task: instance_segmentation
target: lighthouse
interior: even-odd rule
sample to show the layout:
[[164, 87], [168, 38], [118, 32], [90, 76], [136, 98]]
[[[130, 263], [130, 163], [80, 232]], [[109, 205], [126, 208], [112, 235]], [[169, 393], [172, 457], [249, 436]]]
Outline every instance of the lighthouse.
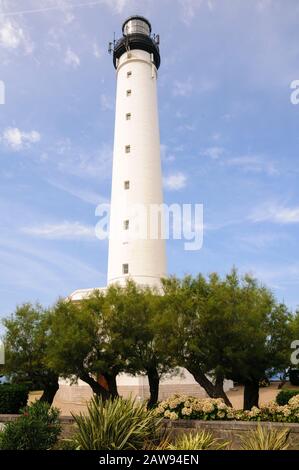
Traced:
[[[159, 287], [161, 278], [166, 276], [166, 259], [165, 240], [163, 236], [163, 199], [157, 91], [158, 72], [160, 65], [159, 37], [152, 34], [151, 24], [146, 18], [139, 16], [132, 16], [125, 21], [122, 28], [122, 38], [109, 44], [109, 50], [113, 56], [113, 62], [116, 72], [116, 98], [112, 187], [110, 211], [110, 228], [108, 262], [108, 285], [115, 284], [125, 285], [127, 279], [131, 279], [141, 286]], [[164, 377], [161, 381], [159, 399], [164, 400], [174, 393], [205, 397], [205, 393], [187, 370], [182, 369], [179, 376]], [[149, 393], [149, 384], [146, 376], [133, 377], [126, 374], [122, 374], [117, 377], [118, 390], [121, 396], [135, 396], [145, 400]], [[86, 401], [92, 397], [92, 390], [84, 383], [79, 381], [78, 385], [69, 386], [61, 383], [59, 393], [65, 402]], [[94, 293], [95, 289], [78, 289], [70, 295], [69, 299], [76, 302], [88, 297]], [[151, 215], [159, 214], [159, 207], [161, 216], [159, 220]], [[226, 380], [225, 391], [232, 385]], [[98, 288], [105, 291], [107, 287]], [[141, 229], [136, 231], [136, 225]]]
[[[116, 100], [112, 182], [110, 218], [110, 231], [108, 261], [108, 284], [117, 283], [124, 285], [128, 277], [140, 285], [158, 286], [161, 278], [166, 276], [166, 258], [165, 241], [162, 235], [163, 214], [159, 221], [153, 219], [153, 215], [160, 212], [152, 209], [162, 208], [163, 200], [157, 89], [158, 70], [160, 66], [159, 36], [152, 34], [151, 24], [146, 18], [139, 16], [131, 16], [122, 25], [122, 38], [110, 44], [109, 50], [113, 55], [113, 64], [116, 70]], [[157, 230], [152, 231], [152, 224], [157, 224]]]

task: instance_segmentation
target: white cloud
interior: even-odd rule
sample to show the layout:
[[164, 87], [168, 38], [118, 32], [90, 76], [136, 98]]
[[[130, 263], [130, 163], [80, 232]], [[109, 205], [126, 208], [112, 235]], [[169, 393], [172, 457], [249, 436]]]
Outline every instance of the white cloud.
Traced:
[[101, 94], [100, 98], [101, 108], [104, 111], [110, 111], [114, 109], [113, 103], [110, 97], [105, 94]]
[[0, 46], [8, 50], [16, 50], [22, 48], [25, 53], [28, 54], [32, 53], [34, 46], [30, 38], [26, 35], [24, 31], [20, 26], [15, 20], [6, 19], [2, 18], [0, 21]]
[[284, 265], [283, 264], [270, 266], [269, 265], [265, 266], [255, 264], [255, 266], [245, 266], [240, 270], [244, 273], [248, 273], [252, 275], [258, 279], [263, 282], [268, 286], [272, 288], [283, 290], [287, 287], [293, 285], [298, 285], [299, 281], [299, 264], [294, 264]]
[[[70, 3], [69, 4], [70, 0], [56, 0], [56, 5], [51, 5], [47, 4], [43, 5], [43, 1], [48, 1], [46, 0], [39, 0], [40, 6], [36, 8], [22, 8], [20, 7], [10, 11], [5, 10], [5, 5], [1, 4], [6, 0], [0, 0], [0, 13], [4, 14], [7, 16], [16, 16], [37, 13], [46, 13], [51, 11], [60, 10], [65, 14], [64, 22], [68, 23], [72, 22], [74, 18], [71, 10], [76, 9], [83, 9], [87, 7], [99, 5], [103, 4], [110, 8], [113, 13], [121, 14], [124, 9], [130, 5], [130, 3], [134, 3], [134, 0], [82, 0], [75, 3]], [[7, 0], [7, 2], [12, 2], [12, 0]], [[207, 0], [210, 2], [211, 0]]]
[[211, 11], [215, 8], [216, 0], [178, 0], [179, 4], [181, 8], [181, 14], [180, 16], [183, 22], [187, 25], [189, 25], [196, 16], [201, 7], [207, 7], [207, 9]]
[[188, 79], [184, 81], [180, 81], [176, 80], [173, 85], [173, 92], [174, 96], [184, 96], [182, 97], [190, 96], [193, 90], [193, 84], [191, 78], [189, 77]]
[[224, 148], [216, 146], [212, 146], [207, 148], [201, 152], [201, 155], [208, 157], [214, 160], [219, 159], [224, 153]]
[[17, 128], [13, 128], [9, 127], [4, 130], [2, 138], [6, 145], [8, 145], [12, 150], [16, 151], [21, 150], [26, 147], [30, 147], [30, 145], [38, 142], [42, 139], [40, 133], [35, 130], [28, 132], [24, 132]]
[[211, 137], [213, 141], [219, 141], [221, 137], [221, 134], [216, 132], [214, 133], [213, 133]]
[[269, 160], [265, 157], [260, 155], [245, 155], [245, 156], [230, 158], [225, 163], [230, 166], [241, 167], [244, 171], [249, 172], [261, 173], [263, 172], [269, 175], [274, 176], [279, 174], [279, 172], [276, 168], [273, 162]]
[[190, 123], [185, 123], [177, 127], [178, 131], [183, 132], [187, 131], [190, 132], [194, 132], [196, 130], [196, 126], [194, 124]]
[[226, 158], [221, 158], [221, 164], [233, 167], [239, 168], [246, 172], [261, 173], [265, 173], [271, 176], [279, 175], [279, 171], [276, 167], [274, 162], [270, 160], [265, 156], [261, 155], [246, 155], [235, 157], [227, 158], [228, 151], [224, 148], [219, 146], [211, 146], [201, 151], [201, 155], [207, 157], [211, 158], [213, 160], [217, 160], [221, 157], [226, 156]]
[[179, 172], [165, 177], [163, 180], [165, 188], [171, 190], [178, 190], [183, 188], [186, 186], [187, 178], [183, 173]]
[[258, 208], [255, 209], [249, 217], [250, 220], [255, 223], [264, 222], [268, 222], [282, 224], [288, 224], [299, 223], [299, 207], [287, 207], [279, 204], [271, 203], [267, 203]]
[[218, 82], [213, 78], [206, 78], [196, 79], [196, 86], [190, 76], [189, 78], [183, 81], [175, 80], [173, 84], [173, 89], [172, 91], [174, 96], [178, 96], [187, 97], [191, 95], [196, 92], [198, 94], [203, 94], [208, 93], [214, 90], [218, 87]]
[[57, 240], [66, 239], [70, 240], [81, 239], [95, 239], [95, 227], [84, 225], [79, 222], [71, 222], [66, 221], [56, 224], [46, 224], [38, 226], [28, 227], [23, 227], [21, 231], [25, 234], [35, 236], [40, 238], [53, 239], [59, 239]]
[[114, 11], [114, 12], [119, 14], [123, 12], [124, 10], [128, 5], [131, 1], [132, 0], [113, 0], [115, 1], [107, 0], [103, 0], [103, 4], [104, 3]]
[[99, 47], [97, 43], [95, 42], [93, 45], [93, 54], [97, 59], [101, 59], [103, 56], [103, 50]]
[[194, 18], [197, 12], [197, 11], [201, 6], [203, 2], [203, 0], [179, 0], [179, 5], [181, 6], [182, 16], [181, 16], [184, 23], [189, 25]]
[[[67, 295], [73, 290], [78, 287], [89, 287], [92, 285], [96, 285], [105, 278], [105, 275], [84, 261], [79, 252], [74, 256], [69, 255], [62, 249], [55, 249], [42, 241], [39, 243], [35, 240], [22, 236], [22, 240], [16, 240], [12, 237], [0, 239], [0, 254], [1, 260], [0, 281], [1, 285], [5, 285], [8, 290], [19, 295], [18, 300], [20, 302], [24, 301], [28, 296], [46, 294], [49, 296], [49, 302], [53, 302], [55, 296]], [[24, 294], [23, 289], [26, 289], [25, 298], [21, 298]], [[16, 301], [13, 295], [12, 305], [14, 305]]]
[[66, 65], [67, 65], [76, 69], [77, 68], [80, 66], [80, 59], [78, 55], [70, 48], [68, 48], [66, 52], [64, 61]]
[[171, 162], [175, 160], [175, 156], [170, 149], [167, 144], [161, 144], [160, 148], [161, 150], [161, 157], [162, 161], [169, 162]]
[[257, 9], [260, 11], [262, 11], [272, 6], [272, 0], [258, 0], [257, 3]]
[[[59, 158], [55, 161], [60, 172], [76, 175], [80, 177], [95, 178], [99, 180], [107, 179], [111, 177], [112, 161], [112, 146], [106, 143], [103, 143], [100, 148], [92, 151], [86, 151], [86, 149], [76, 148], [68, 138], [62, 141], [57, 143], [56, 149], [53, 150], [57, 152]], [[60, 158], [62, 154], [64, 158]]]
[[242, 236], [238, 236], [238, 241], [241, 241], [241, 243], [253, 248], [259, 250], [273, 246], [277, 245], [281, 246], [281, 242], [290, 242], [290, 237], [287, 233], [271, 232], [266, 232], [268, 233], [262, 232], [264, 233], [255, 233]]
[[55, 180], [48, 180], [48, 183], [62, 191], [63, 191], [81, 200], [82, 201], [95, 206], [101, 203], [107, 203], [110, 201], [105, 197], [104, 197], [98, 193], [90, 189], [86, 189], [82, 187], [82, 182], [79, 187], [78, 185], [74, 186], [67, 183], [57, 181], [57, 177]]

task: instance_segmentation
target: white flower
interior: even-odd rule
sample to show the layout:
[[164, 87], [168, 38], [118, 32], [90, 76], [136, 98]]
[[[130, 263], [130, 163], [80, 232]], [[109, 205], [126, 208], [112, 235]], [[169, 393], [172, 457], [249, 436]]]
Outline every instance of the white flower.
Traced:
[[256, 417], [261, 413], [260, 409], [254, 406], [249, 413], [249, 416], [252, 417]]
[[171, 409], [175, 409], [176, 408], [178, 404], [177, 405], [177, 401], [173, 400], [175, 401], [170, 402], [169, 405], [170, 410]]
[[192, 414], [192, 408], [184, 407], [182, 410], [182, 415], [189, 416]]
[[218, 404], [218, 409], [221, 410], [227, 410], [228, 407], [227, 406], [224, 402]]
[[292, 409], [294, 410], [299, 409], [299, 394], [297, 395], [296, 395], [289, 400], [288, 404], [291, 408]]
[[171, 412], [169, 417], [171, 421], [172, 420], [177, 420], [178, 418], [178, 414], [174, 412]]
[[203, 405], [203, 409], [202, 407], [204, 413], [212, 413], [214, 410], [214, 405], [211, 403], [207, 402]]

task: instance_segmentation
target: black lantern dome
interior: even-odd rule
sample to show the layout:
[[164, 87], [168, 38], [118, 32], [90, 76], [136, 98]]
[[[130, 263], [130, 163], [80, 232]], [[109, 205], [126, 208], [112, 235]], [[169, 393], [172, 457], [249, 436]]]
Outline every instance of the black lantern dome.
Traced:
[[112, 46], [111, 42], [109, 46], [109, 51], [113, 53], [113, 62], [116, 69], [117, 60], [127, 51], [135, 49], [138, 49], [146, 51], [153, 55], [154, 62], [158, 70], [161, 62], [159, 48], [159, 35], [151, 35], [152, 30], [150, 22], [144, 17], [136, 15], [128, 18], [123, 24], [122, 28], [123, 36], [120, 40], [116, 41]]

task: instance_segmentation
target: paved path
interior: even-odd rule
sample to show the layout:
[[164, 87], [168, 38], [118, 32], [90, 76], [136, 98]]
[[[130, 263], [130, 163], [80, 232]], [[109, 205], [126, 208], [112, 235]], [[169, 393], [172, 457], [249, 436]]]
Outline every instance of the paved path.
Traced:
[[[279, 383], [273, 383], [268, 387], [260, 388], [259, 395], [259, 403], [261, 404], [269, 402], [275, 400], [276, 396], [280, 390], [278, 388]], [[234, 408], [239, 409], [243, 409], [243, 400], [244, 386], [239, 386], [234, 389], [229, 391], [227, 394]]]
[[[86, 410], [86, 405], [82, 402], [70, 402], [59, 399], [59, 396], [56, 396], [53, 405], [61, 410], [61, 415], [65, 416], [69, 416], [73, 413], [77, 414]], [[260, 404], [275, 400], [277, 394], [280, 390], [278, 388], [279, 383], [273, 383], [268, 387], [260, 388]], [[234, 408], [239, 409], [243, 409], [243, 398], [244, 386], [239, 386], [234, 389], [228, 392], [227, 394]], [[289, 389], [299, 389], [299, 387], [294, 387], [289, 384], [285, 384], [284, 388]], [[35, 393], [30, 396], [35, 399], [39, 398], [39, 393]]]

